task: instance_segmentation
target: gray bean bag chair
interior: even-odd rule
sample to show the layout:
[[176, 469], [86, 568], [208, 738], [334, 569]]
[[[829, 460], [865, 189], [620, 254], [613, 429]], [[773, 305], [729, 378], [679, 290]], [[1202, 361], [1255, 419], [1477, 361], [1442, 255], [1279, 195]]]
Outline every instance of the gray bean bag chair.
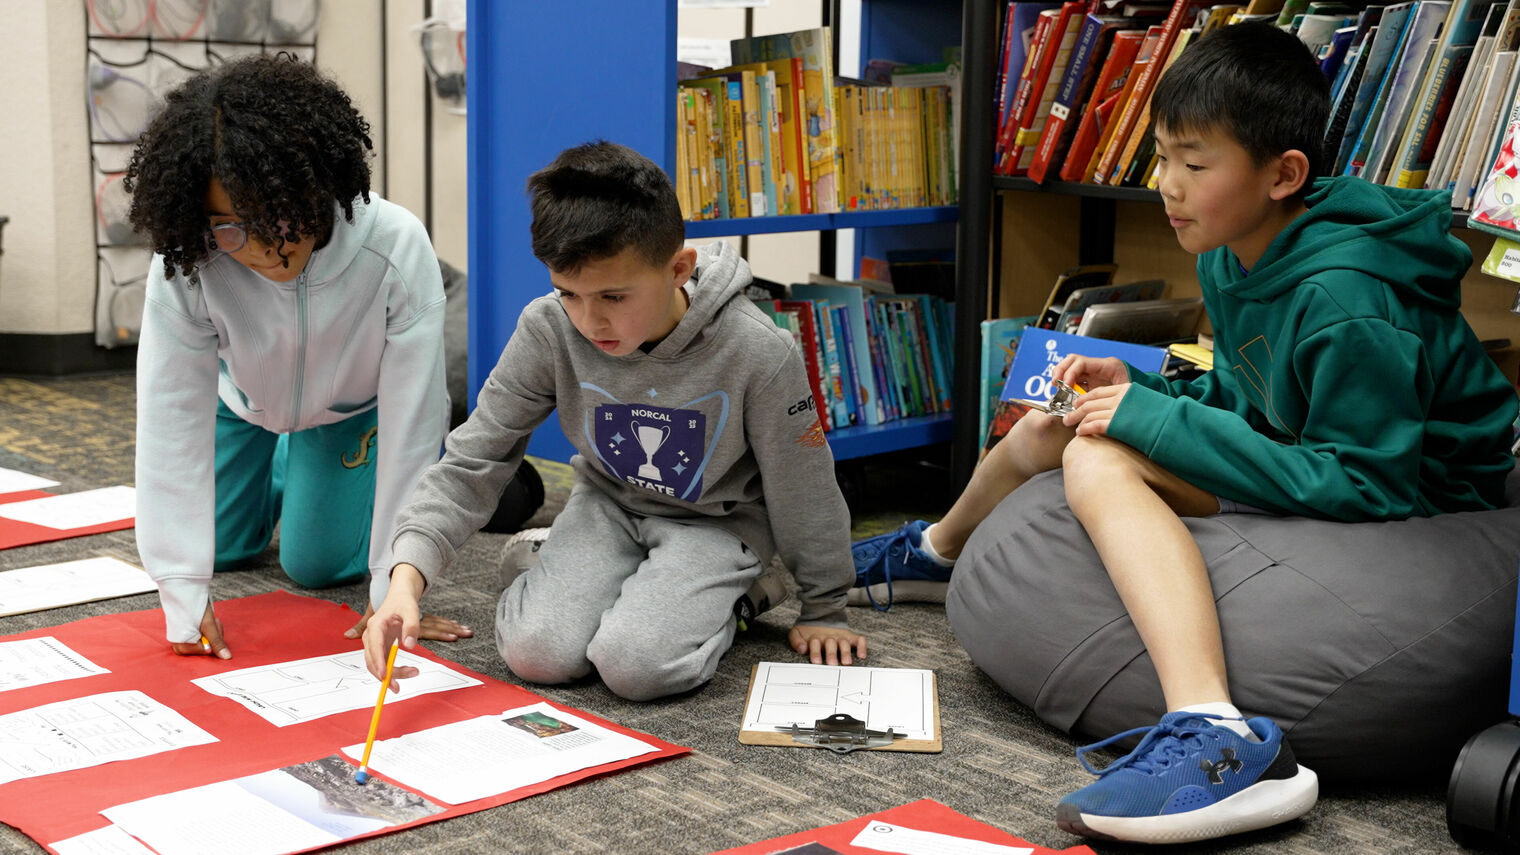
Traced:
[[[1301, 762], [1330, 779], [1385, 779], [1447, 774], [1467, 737], [1504, 717], [1507, 703], [1520, 545], [1520, 475], [1511, 475], [1510, 508], [1379, 523], [1339, 523], [1249, 514], [1223, 514], [1186, 521], [1204, 553], [1218, 606], [1233, 700], [1247, 715], [1269, 715], [1282, 726]], [[953, 631], [976, 665], [1049, 724], [1087, 740], [1158, 722], [1165, 709], [1153, 666], [1089, 540], [1067, 505], [1059, 471], [1037, 477], [1005, 499], [976, 531], [958, 560], [945, 605]]]

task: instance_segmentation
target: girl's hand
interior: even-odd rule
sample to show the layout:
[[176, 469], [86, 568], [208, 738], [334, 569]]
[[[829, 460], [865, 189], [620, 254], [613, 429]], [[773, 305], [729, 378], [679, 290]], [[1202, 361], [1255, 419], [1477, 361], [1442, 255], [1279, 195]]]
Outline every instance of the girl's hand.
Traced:
[[1073, 386], [1080, 386], [1083, 390], [1090, 391], [1102, 387], [1129, 383], [1128, 369], [1123, 361], [1115, 357], [1098, 358], [1069, 353], [1056, 367], [1053, 373], [1054, 378]]
[[1078, 397], [1073, 412], [1062, 417], [1063, 424], [1069, 427], [1075, 427], [1077, 436], [1106, 435], [1110, 421], [1131, 384], [1126, 382], [1113, 385], [1104, 385]]
[[204, 642], [200, 641], [171, 643], [171, 649], [178, 655], [213, 655], [223, 660], [232, 658], [232, 654], [224, 639], [222, 624], [215, 616], [210, 602], [208, 601], [199, 629]]

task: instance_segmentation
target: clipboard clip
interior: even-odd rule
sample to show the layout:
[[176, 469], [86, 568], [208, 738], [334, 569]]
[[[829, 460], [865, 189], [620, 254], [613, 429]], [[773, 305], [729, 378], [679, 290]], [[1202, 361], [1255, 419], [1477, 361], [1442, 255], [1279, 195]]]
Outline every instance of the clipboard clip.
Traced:
[[1059, 380], [1052, 379], [1050, 384], [1052, 392], [1051, 397], [1046, 401], [1037, 401], [1029, 399], [1014, 399], [1018, 402], [1047, 413], [1052, 416], [1062, 417], [1074, 411], [1076, 398], [1082, 393], [1073, 387]]
[[867, 729], [864, 722], [844, 713], [836, 713], [815, 721], [811, 728], [795, 724], [783, 727], [778, 726], [777, 730], [788, 733], [800, 744], [825, 748], [843, 755], [857, 750], [881, 748], [907, 736], [888, 728], [885, 732]]

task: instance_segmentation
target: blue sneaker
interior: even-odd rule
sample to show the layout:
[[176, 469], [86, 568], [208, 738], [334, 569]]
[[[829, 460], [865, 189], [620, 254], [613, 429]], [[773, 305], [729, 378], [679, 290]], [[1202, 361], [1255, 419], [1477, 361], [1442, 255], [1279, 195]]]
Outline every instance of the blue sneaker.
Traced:
[[919, 520], [907, 523], [891, 533], [861, 540], [851, 546], [857, 578], [847, 600], [850, 605], [871, 605], [882, 611], [888, 610], [894, 601], [943, 603], [952, 567], [941, 566], [921, 550], [923, 532], [931, 523]]
[[[1182, 711], [1166, 714], [1156, 727], [1133, 729], [1076, 751], [1085, 768], [1100, 779], [1060, 800], [1056, 819], [1062, 830], [1090, 837], [1147, 843], [1176, 843], [1213, 838], [1275, 825], [1304, 815], [1318, 799], [1317, 774], [1298, 765], [1278, 726], [1268, 718], [1250, 718], [1246, 724], [1261, 741], [1250, 741], [1228, 728], [1211, 723], [1217, 716]], [[1089, 764], [1084, 754], [1138, 734], [1145, 734], [1134, 750], [1099, 771]]]

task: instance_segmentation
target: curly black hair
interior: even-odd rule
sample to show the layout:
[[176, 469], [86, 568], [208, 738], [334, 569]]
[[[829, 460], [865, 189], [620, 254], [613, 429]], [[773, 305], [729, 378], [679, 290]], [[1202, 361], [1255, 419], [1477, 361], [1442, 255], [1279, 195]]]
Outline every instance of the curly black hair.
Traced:
[[212, 178], [220, 180], [250, 235], [282, 252], [285, 241], [314, 237], [320, 245], [331, 234], [334, 200], [351, 222], [356, 195], [369, 202], [371, 130], [346, 93], [311, 64], [289, 54], [247, 56], [201, 72], [174, 89], [135, 147], [123, 183], [131, 197], [130, 221], [165, 259], [166, 273], [172, 275], [176, 268], [186, 277], [209, 256], [205, 194]]

